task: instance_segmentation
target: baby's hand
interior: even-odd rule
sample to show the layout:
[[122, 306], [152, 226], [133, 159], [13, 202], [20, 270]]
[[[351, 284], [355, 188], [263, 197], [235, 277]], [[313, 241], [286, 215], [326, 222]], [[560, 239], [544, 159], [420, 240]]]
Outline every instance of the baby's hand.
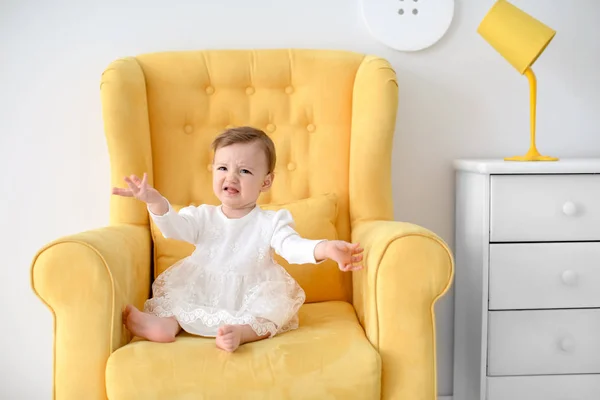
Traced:
[[127, 197], [133, 197], [148, 204], [160, 204], [163, 200], [162, 195], [155, 189], [150, 186], [147, 182], [147, 175], [145, 172], [141, 181], [135, 174], [124, 178], [129, 188], [118, 188], [114, 187], [112, 190], [112, 194]]
[[363, 268], [363, 266], [361, 262], [363, 258], [363, 249], [359, 247], [358, 243], [354, 244], [338, 240], [334, 240], [325, 242], [325, 257], [333, 260], [338, 263], [339, 269], [346, 272], [359, 270]]

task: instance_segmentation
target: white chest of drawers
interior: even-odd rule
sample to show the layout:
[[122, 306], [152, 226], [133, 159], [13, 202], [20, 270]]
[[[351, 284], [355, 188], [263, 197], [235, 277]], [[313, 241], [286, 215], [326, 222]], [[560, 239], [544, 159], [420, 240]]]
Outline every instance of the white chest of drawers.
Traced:
[[455, 279], [454, 400], [600, 400], [600, 159], [574, 159], [555, 162], [516, 163], [499, 160], [456, 160]]

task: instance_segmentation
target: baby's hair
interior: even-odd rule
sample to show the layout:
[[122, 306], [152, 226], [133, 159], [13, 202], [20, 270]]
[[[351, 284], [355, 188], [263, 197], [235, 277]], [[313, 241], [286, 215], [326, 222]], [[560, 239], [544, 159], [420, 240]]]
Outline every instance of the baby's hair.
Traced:
[[267, 160], [268, 172], [269, 173], [273, 172], [276, 162], [276, 156], [275, 147], [273, 142], [266, 133], [259, 129], [248, 126], [229, 128], [217, 136], [212, 143], [212, 148], [215, 153], [220, 148], [226, 147], [238, 143], [251, 143], [256, 141], [259, 142], [265, 154]]

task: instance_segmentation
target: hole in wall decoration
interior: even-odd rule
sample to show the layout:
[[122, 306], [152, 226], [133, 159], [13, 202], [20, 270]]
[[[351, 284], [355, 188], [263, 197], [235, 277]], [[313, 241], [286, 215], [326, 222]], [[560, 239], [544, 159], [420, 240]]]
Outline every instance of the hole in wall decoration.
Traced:
[[419, 51], [434, 45], [446, 34], [452, 22], [454, 14], [454, 0], [359, 0], [364, 21], [370, 33], [379, 41], [387, 46], [400, 51]]

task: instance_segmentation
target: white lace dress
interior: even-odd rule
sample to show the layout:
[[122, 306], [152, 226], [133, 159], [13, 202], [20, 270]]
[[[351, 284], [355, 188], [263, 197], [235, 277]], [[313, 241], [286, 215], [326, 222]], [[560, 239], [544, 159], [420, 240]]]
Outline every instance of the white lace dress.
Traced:
[[158, 276], [153, 285], [153, 297], [145, 302], [144, 311], [162, 317], [174, 316], [184, 330], [192, 334], [214, 337], [219, 327], [228, 324], [249, 324], [258, 335], [269, 333], [270, 337], [298, 327], [297, 312], [306, 299], [303, 290], [284, 268], [275, 262], [272, 256], [273, 250], [292, 264], [317, 263], [314, 257], [314, 248], [319, 241], [301, 238], [293, 228], [293, 219], [288, 210], [266, 211], [257, 206], [247, 215], [238, 219], [229, 219], [223, 213], [220, 206], [203, 205], [186, 207], [175, 213], [169, 204], [169, 211], [162, 217], [149, 213], [165, 237], [192, 243], [197, 247], [190, 256], [179, 261]]

